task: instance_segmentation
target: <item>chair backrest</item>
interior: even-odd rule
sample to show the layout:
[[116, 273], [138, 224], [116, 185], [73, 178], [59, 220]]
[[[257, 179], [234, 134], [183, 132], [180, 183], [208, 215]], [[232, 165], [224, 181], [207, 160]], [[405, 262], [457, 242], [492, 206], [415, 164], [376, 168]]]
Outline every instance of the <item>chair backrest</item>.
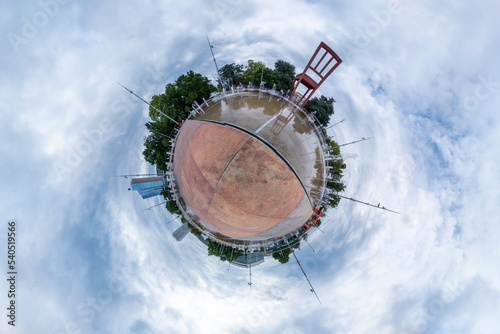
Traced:
[[303, 86], [306, 88], [306, 92], [295, 102], [302, 108], [312, 96], [314, 93], [328, 77], [342, 62], [341, 58], [327, 45], [323, 42], [321, 42], [302, 73], [296, 76], [292, 85], [292, 92], [291, 97], [294, 97], [298, 93], [297, 90], [299, 86]]

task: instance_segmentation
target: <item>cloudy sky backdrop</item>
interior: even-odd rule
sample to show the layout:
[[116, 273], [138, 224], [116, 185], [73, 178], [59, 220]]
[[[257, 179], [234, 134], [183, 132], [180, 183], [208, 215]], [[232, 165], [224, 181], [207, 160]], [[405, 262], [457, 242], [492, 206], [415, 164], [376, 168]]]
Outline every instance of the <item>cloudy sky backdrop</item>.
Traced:
[[[0, 285], [0, 333], [500, 333], [500, 249], [499, 242], [500, 88], [498, 1], [328, 1], [324, 0], [116, 1], [45, 0], [26, 2], [3, 1], [0, 5], [0, 60], [3, 68], [0, 78], [0, 260], [5, 275], [7, 221], [14, 218], [18, 224], [18, 303], [16, 329], [6, 325], [7, 283], [3, 278]], [[249, 59], [264, 61], [270, 68], [278, 58], [295, 64], [299, 73], [321, 40], [335, 49], [344, 61], [323, 86], [319, 93], [336, 98], [334, 122], [349, 118], [329, 133], [342, 143], [373, 135], [375, 139], [344, 148], [343, 152], [359, 155], [348, 161], [346, 195], [385, 206], [402, 213], [398, 215], [344, 201], [324, 220], [324, 233], [316, 232], [309, 238], [315, 253], [305, 244], [297, 254], [323, 302], [319, 305], [294, 261], [282, 266], [271, 259], [252, 270], [253, 289], [251, 294], [247, 285], [248, 273], [206, 256], [206, 248], [190, 235], [178, 244], [170, 234], [180, 225], [161, 209], [143, 210], [158, 203], [159, 199], [142, 200], [138, 194], [127, 191], [130, 182], [113, 176], [152, 171], [141, 155], [148, 109], [115, 83], [119, 81], [146, 98], [163, 91], [165, 84], [191, 69], [212, 78], [215, 72], [205, 35], [210, 35], [219, 66], [229, 63], [244, 63]]]

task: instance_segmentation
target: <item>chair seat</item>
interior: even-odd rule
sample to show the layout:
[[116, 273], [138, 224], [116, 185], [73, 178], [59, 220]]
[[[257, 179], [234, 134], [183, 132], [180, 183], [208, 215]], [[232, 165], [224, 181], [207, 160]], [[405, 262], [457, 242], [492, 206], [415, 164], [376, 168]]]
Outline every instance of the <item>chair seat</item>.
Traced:
[[301, 83], [309, 89], [315, 89], [318, 87], [318, 83], [313, 80], [310, 76], [305, 73], [300, 73], [302, 74], [297, 75], [295, 79], [296, 81], [301, 80]]

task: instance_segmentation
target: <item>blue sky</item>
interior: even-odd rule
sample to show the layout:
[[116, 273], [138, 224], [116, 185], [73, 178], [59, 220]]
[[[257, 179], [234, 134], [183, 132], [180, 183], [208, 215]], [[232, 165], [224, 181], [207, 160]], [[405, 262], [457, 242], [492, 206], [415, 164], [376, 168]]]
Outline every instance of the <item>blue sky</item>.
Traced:
[[[18, 326], [13, 329], [1, 320], [1, 333], [477, 333], [499, 333], [500, 259], [498, 212], [499, 195], [500, 87], [498, 14], [500, 3], [496, 1], [306, 1], [145, 1], [106, 2], [65, 0], [22, 3], [4, 2], [0, 5], [1, 49], [0, 108], [1, 248], [5, 250], [7, 220], [18, 221]], [[164, 85], [190, 69], [212, 78], [215, 72], [205, 35], [209, 34], [219, 65], [255, 59], [272, 66], [277, 59], [289, 60], [300, 71], [321, 40], [336, 50], [344, 61], [318, 92], [336, 98], [334, 122], [349, 119], [329, 132], [341, 143], [371, 136], [375, 139], [345, 148], [343, 152], [358, 154], [348, 161], [346, 195], [383, 205], [402, 213], [398, 216], [345, 201], [324, 220], [324, 233], [315, 232], [309, 241], [315, 252], [305, 245], [297, 254], [323, 302], [319, 305], [294, 262], [282, 266], [270, 260], [252, 270], [253, 289], [251, 295], [247, 286], [248, 273], [208, 257], [203, 246], [191, 235], [178, 244], [170, 234], [180, 225], [163, 210], [143, 211], [159, 199], [143, 201], [138, 194], [127, 191], [128, 182], [114, 175], [151, 171], [141, 155], [147, 110], [115, 83], [119, 81], [146, 98], [164, 90]], [[2, 305], [7, 305], [6, 294], [0, 291]], [[7, 292], [5, 280], [0, 287]]]

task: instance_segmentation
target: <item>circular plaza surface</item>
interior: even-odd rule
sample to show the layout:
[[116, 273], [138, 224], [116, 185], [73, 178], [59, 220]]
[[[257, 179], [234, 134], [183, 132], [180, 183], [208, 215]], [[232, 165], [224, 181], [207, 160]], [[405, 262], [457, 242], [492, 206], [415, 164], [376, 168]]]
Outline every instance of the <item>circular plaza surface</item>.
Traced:
[[[221, 237], [244, 240], [262, 240], [279, 237], [291, 232], [304, 224], [313, 212], [314, 202], [314, 186], [324, 180], [320, 154], [318, 141], [310, 138], [315, 133], [309, 127], [302, 128], [289, 124], [291, 131], [282, 131], [272, 134], [269, 130], [286, 115], [293, 115], [287, 121], [300, 116], [274, 100], [261, 99], [255, 94], [240, 94], [226, 100], [222, 99], [208, 105], [200, 116], [191, 118], [183, 124], [177, 137], [174, 152], [174, 174], [178, 188], [191, 217], [205, 228]], [[233, 119], [224, 119], [223, 114], [229, 110]], [[234, 119], [236, 114], [242, 119]], [[291, 137], [298, 136], [289, 143]], [[259, 121], [259, 114], [263, 115]]]

